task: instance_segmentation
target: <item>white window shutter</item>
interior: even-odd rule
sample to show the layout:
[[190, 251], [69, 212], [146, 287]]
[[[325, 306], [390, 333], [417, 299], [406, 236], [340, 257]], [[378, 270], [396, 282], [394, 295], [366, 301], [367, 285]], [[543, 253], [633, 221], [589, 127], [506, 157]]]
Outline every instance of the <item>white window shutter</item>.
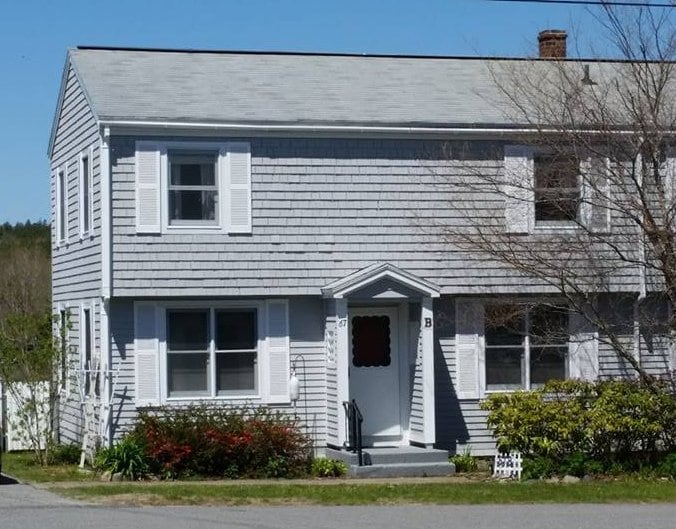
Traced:
[[289, 365], [290, 361], [289, 356], [290, 350], [288, 300], [268, 300], [266, 304], [266, 313], [267, 321], [266, 325], [267, 363], [268, 372], [266, 377], [268, 385], [267, 392], [267, 403], [286, 403], [290, 402], [288, 385], [290, 373]]
[[136, 229], [138, 233], [161, 233], [161, 203], [162, 151], [158, 144], [149, 142], [136, 142], [136, 164], [135, 169], [136, 177], [135, 181], [136, 185], [135, 193], [136, 197]]
[[484, 324], [484, 309], [482, 303], [474, 300], [456, 300], [456, 334], [455, 339], [456, 361], [456, 394], [458, 399], [479, 399], [481, 391], [482, 367], [480, 362], [482, 355]]
[[228, 143], [227, 148], [227, 182], [226, 186], [225, 215], [228, 233], [251, 233], [252, 229], [251, 194], [251, 147], [249, 143]]
[[506, 145], [504, 149], [504, 181], [503, 192], [505, 200], [505, 220], [506, 232], [517, 234], [527, 234], [532, 232], [534, 221], [534, 164], [532, 147], [516, 145]]
[[153, 303], [136, 302], [135, 307], [135, 324], [134, 328], [135, 336], [135, 389], [136, 407], [159, 405], [160, 397], [159, 362], [159, 309]]
[[610, 174], [610, 160], [605, 157], [595, 157], [580, 161], [581, 180], [581, 191], [580, 222], [592, 233], [609, 233], [611, 225], [610, 195], [611, 191], [609, 178]]
[[598, 333], [591, 330], [591, 326], [583, 316], [574, 312], [569, 315], [569, 328], [570, 332], [569, 345], [569, 378], [587, 381], [594, 381], [598, 379], [599, 373], [599, 364]]

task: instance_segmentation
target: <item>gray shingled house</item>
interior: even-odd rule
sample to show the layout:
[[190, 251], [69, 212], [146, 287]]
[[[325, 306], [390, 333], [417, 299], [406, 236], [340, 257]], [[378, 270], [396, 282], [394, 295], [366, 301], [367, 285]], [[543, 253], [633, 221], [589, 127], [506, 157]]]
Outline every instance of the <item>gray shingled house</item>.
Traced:
[[[343, 403], [355, 399], [363, 416], [364, 445], [438, 447], [453, 453], [470, 445], [474, 454], [491, 454], [495, 445], [478, 402], [489, 390], [535, 387], [545, 375], [589, 378], [616, 375], [618, 363], [586, 329], [589, 340], [556, 344], [539, 366], [533, 352], [528, 369], [507, 362], [493, 364], [482, 315], [487, 304], [524, 295], [547, 296], [550, 290], [516, 272], [438, 239], [425, 219], [448, 224], [469, 222], [465, 205], [476, 199], [476, 189], [456, 189], [447, 197], [434, 180], [441, 173], [452, 179], [463, 168], [442, 146], [459, 141], [471, 152], [487, 144], [498, 147], [500, 156], [470, 158], [497, 171], [523, 156], [511, 135], [516, 127], [493, 102], [499, 97], [485, 59], [124, 49], [80, 47], [67, 54], [50, 143], [53, 244], [53, 300], [55, 312], [70, 313], [69, 350], [60, 423], [61, 439], [81, 442], [85, 434], [106, 444], [121, 436], [141, 408], [198, 403], [266, 405], [297, 414], [320, 448], [345, 446], [349, 432]], [[533, 231], [532, 209], [510, 211], [509, 201], [498, 203], [500, 221]], [[667, 370], [671, 361], [666, 353], [649, 357], [656, 371]], [[494, 216], [496, 204], [487, 199], [485, 210], [475, 209], [473, 217]], [[288, 384], [292, 378], [300, 384], [299, 399], [292, 401]], [[532, 353], [524, 343], [516, 345], [522, 358]], [[517, 369], [517, 383], [500, 373]]]

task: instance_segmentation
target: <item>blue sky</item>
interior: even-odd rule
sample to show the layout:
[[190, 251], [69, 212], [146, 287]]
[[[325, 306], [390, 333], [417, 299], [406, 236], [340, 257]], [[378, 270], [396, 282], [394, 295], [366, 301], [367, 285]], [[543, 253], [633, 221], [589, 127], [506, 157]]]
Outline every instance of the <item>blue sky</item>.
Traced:
[[78, 45], [222, 49], [343, 52], [400, 54], [517, 56], [535, 53], [537, 31], [547, 28], [574, 30], [584, 51], [587, 36], [594, 33], [589, 13], [580, 6], [512, 2], [498, 3], [481, 0], [231, 0], [50, 0], [0, 0], [0, 223], [47, 219], [49, 214], [47, 146], [66, 50]]

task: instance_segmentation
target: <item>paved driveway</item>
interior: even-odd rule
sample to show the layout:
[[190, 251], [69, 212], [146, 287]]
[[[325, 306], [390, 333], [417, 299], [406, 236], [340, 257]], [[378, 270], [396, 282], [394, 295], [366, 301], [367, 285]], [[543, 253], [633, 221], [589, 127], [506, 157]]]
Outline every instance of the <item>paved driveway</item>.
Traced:
[[674, 529], [676, 525], [676, 505], [522, 505], [500, 506], [408, 506], [374, 507], [163, 507], [128, 508], [92, 506], [68, 501], [42, 490], [37, 490], [25, 485], [0, 485], [0, 528], [5, 529], [193, 529], [229, 528], [238, 529], [273, 529], [282, 528], [305, 529], [509, 529]]

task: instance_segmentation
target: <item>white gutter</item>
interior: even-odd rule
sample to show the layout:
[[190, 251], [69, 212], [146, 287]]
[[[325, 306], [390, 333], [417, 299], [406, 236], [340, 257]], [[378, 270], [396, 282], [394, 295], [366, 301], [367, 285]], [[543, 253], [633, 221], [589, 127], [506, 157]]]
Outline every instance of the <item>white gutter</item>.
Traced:
[[[489, 127], [440, 127], [406, 126], [316, 125], [269, 124], [220, 123], [171, 121], [125, 120], [100, 120], [100, 125], [108, 127], [128, 127], [182, 129], [225, 131], [256, 131], [279, 132], [326, 132], [359, 133], [389, 133], [412, 134], [466, 134], [470, 133], [506, 135], [536, 133], [550, 133], [554, 134], [563, 132], [560, 128], [537, 128], [531, 127], [511, 128]], [[566, 133], [609, 134], [607, 130], [580, 130], [566, 130]], [[635, 135], [637, 131], [629, 130], [616, 130], [613, 134]]]

